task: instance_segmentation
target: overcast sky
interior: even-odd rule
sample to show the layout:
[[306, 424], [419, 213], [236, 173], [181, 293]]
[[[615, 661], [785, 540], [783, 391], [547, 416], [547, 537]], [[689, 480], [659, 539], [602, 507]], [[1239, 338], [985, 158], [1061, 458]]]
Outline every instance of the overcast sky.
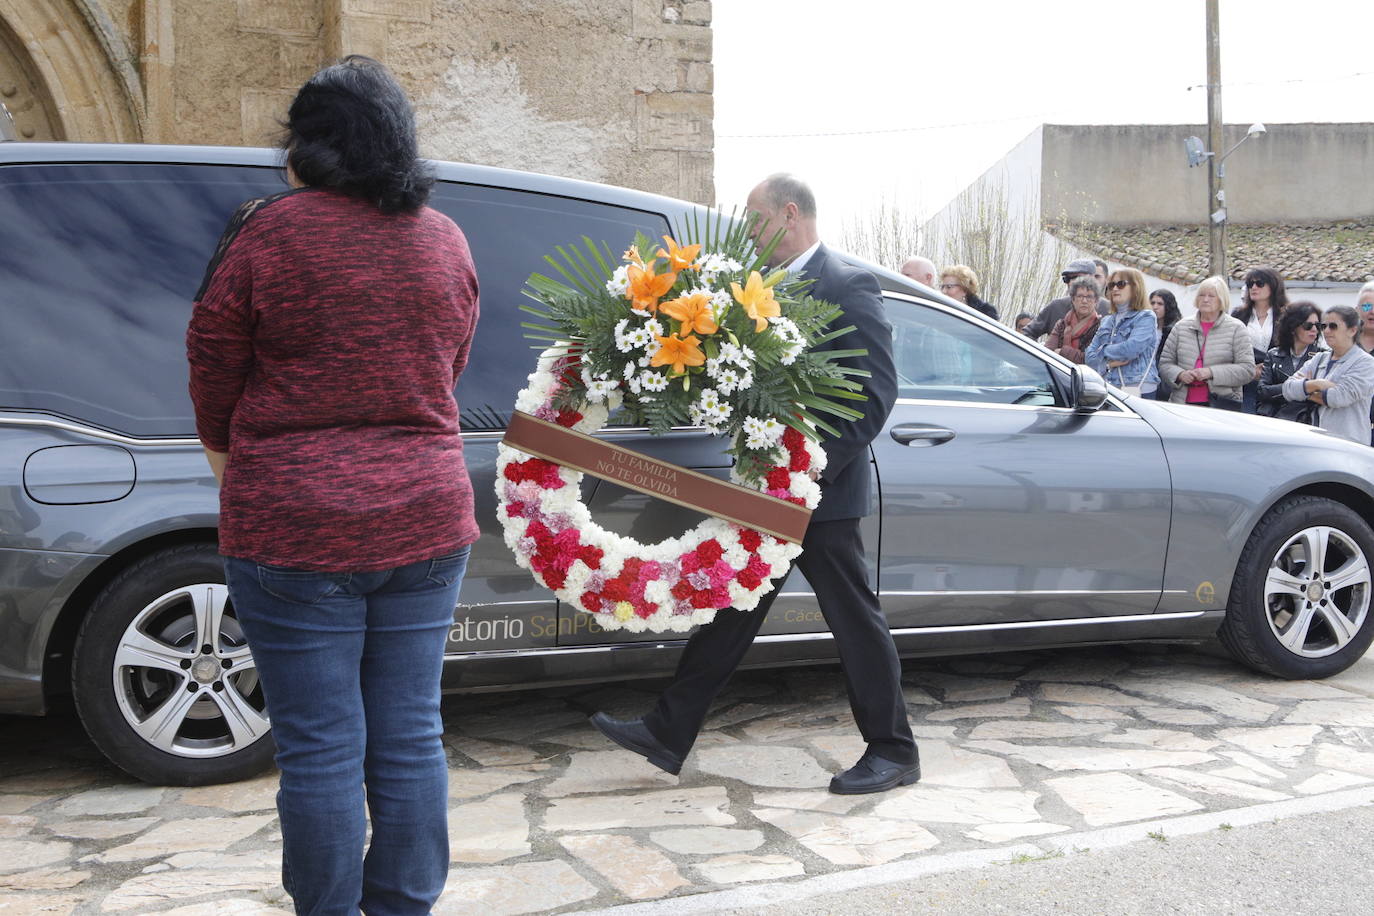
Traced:
[[[775, 170], [791, 170], [810, 181], [818, 195], [823, 233], [836, 234], [840, 219], [883, 197], [927, 215], [937, 210], [1041, 123], [1206, 123], [1205, 0], [840, 0], [718, 0], [713, 5], [717, 197], [725, 207], [741, 202], [758, 179]], [[1374, 3], [1369, 0], [1220, 0], [1224, 121], [1230, 122], [1374, 121]], [[1179, 168], [1187, 167], [1180, 147]]]

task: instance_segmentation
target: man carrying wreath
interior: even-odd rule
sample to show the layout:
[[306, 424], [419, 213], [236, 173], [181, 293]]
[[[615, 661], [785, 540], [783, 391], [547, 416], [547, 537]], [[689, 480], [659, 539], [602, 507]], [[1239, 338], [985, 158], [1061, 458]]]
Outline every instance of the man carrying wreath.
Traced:
[[[835, 327], [854, 326], [842, 339], [844, 348], [867, 349], [867, 354], [845, 362], [866, 371], [864, 416], [851, 422], [835, 421], [841, 435], [822, 442], [828, 461], [818, 478], [824, 498], [811, 516], [797, 563], [814, 591], [838, 649], [853, 714], [868, 748], [856, 764], [830, 780], [831, 793], [864, 795], [914, 783], [920, 778], [919, 758], [900, 686], [900, 666], [896, 648], [877, 598], [867, 582], [859, 520], [873, 508], [869, 445], [881, 433], [896, 397], [891, 328], [885, 316], [879, 285], [872, 274], [844, 263], [821, 244], [817, 231], [815, 197], [808, 186], [793, 176], [781, 173], [770, 176], [752, 190], [745, 204], [755, 219], [751, 234], [759, 248], [781, 230], [771, 258], [773, 265], [814, 281], [809, 294], [841, 308]], [[692, 633], [673, 678], [652, 711], [641, 719], [617, 720], [598, 711], [590, 722], [607, 737], [673, 775], [678, 773], [700, 730], [713, 701], [743, 659], [777, 594], [775, 589], [750, 612], [728, 609]], [[821, 349], [836, 347], [834, 340], [821, 344]]]

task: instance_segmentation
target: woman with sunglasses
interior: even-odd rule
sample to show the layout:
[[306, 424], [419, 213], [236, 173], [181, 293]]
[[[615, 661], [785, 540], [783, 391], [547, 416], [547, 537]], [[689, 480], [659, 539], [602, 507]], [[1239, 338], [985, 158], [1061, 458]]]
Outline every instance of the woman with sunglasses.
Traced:
[[1308, 401], [1317, 404], [1316, 424], [1334, 434], [1361, 444], [1370, 443], [1369, 412], [1374, 393], [1374, 357], [1355, 345], [1361, 322], [1358, 312], [1349, 306], [1333, 306], [1323, 315], [1322, 332], [1330, 350], [1317, 356], [1283, 384], [1283, 395], [1290, 402]]
[[1361, 349], [1374, 355], [1374, 281], [1364, 283], [1357, 296], [1356, 309], [1360, 316], [1362, 322], [1357, 344]]
[[1143, 276], [1137, 269], [1125, 268], [1113, 272], [1108, 279], [1107, 292], [1111, 311], [1102, 321], [1086, 354], [1086, 363], [1098, 371], [1107, 381], [1136, 395], [1152, 396], [1158, 382], [1154, 359], [1159, 332], [1155, 313], [1149, 308]]
[[1258, 388], [1257, 411], [1258, 415], [1305, 421], [1303, 414], [1311, 403], [1306, 401], [1294, 402], [1284, 399], [1283, 384], [1319, 352], [1325, 352], [1325, 347], [1320, 342], [1321, 312], [1315, 303], [1304, 301], [1289, 304], [1278, 321], [1277, 346], [1267, 351]]
[[995, 307], [978, 297], [979, 284], [977, 276], [971, 268], [965, 265], [954, 265], [944, 268], [941, 273], [940, 289], [945, 295], [974, 308], [996, 321], [999, 316]]
[[1256, 413], [1259, 372], [1268, 350], [1276, 346], [1278, 319], [1288, 304], [1283, 278], [1272, 268], [1262, 266], [1249, 269], [1245, 278], [1242, 293], [1242, 305], [1232, 314], [1246, 325], [1251, 338], [1256, 364], [1256, 378], [1243, 388], [1243, 410], [1248, 413]]
[[1241, 388], [1254, 379], [1254, 355], [1246, 325], [1226, 312], [1229, 295], [1228, 285], [1222, 277], [1214, 276], [1202, 281], [1195, 298], [1196, 314], [1180, 320], [1165, 343], [1159, 362], [1160, 378], [1174, 388], [1169, 400], [1173, 403], [1184, 403], [1238, 411], [1242, 409]]

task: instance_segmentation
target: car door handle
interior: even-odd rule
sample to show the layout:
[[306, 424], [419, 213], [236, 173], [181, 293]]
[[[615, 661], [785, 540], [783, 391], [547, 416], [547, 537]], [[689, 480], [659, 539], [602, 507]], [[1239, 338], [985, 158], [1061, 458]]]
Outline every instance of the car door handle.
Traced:
[[936, 426], [913, 424], [903, 424], [893, 427], [890, 431], [890, 435], [895, 441], [904, 445], [917, 446], [932, 446], [952, 440], [955, 436], [955, 431], [945, 428]]

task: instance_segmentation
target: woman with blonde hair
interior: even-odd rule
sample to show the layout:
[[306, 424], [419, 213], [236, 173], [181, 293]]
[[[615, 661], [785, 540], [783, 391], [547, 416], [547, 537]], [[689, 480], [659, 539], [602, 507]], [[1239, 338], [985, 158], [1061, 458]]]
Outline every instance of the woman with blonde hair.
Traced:
[[991, 304], [978, 297], [979, 284], [978, 277], [971, 268], [965, 265], [955, 265], [942, 268], [940, 280], [940, 291], [958, 301], [974, 308], [995, 320], [998, 318], [998, 312]]
[[1170, 402], [1242, 411], [1242, 387], [1254, 378], [1255, 366], [1252, 342], [1245, 323], [1226, 313], [1230, 297], [1226, 281], [1222, 277], [1214, 276], [1202, 281], [1195, 296], [1196, 314], [1178, 322], [1165, 344], [1159, 360], [1159, 373], [1162, 380], [1174, 388]]
[[1140, 271], [1128, 267], [1112, 272], [1106, 285], [1111, 311], [1101, 322], [1086, 353], [1086, 363], [1097, 371], [1109, 382], [1135, 395], [1152, 395], [1159, 382], [1153, 361], [1159, 334], [1157, 318], [1149, 305], [1144, 278]]

